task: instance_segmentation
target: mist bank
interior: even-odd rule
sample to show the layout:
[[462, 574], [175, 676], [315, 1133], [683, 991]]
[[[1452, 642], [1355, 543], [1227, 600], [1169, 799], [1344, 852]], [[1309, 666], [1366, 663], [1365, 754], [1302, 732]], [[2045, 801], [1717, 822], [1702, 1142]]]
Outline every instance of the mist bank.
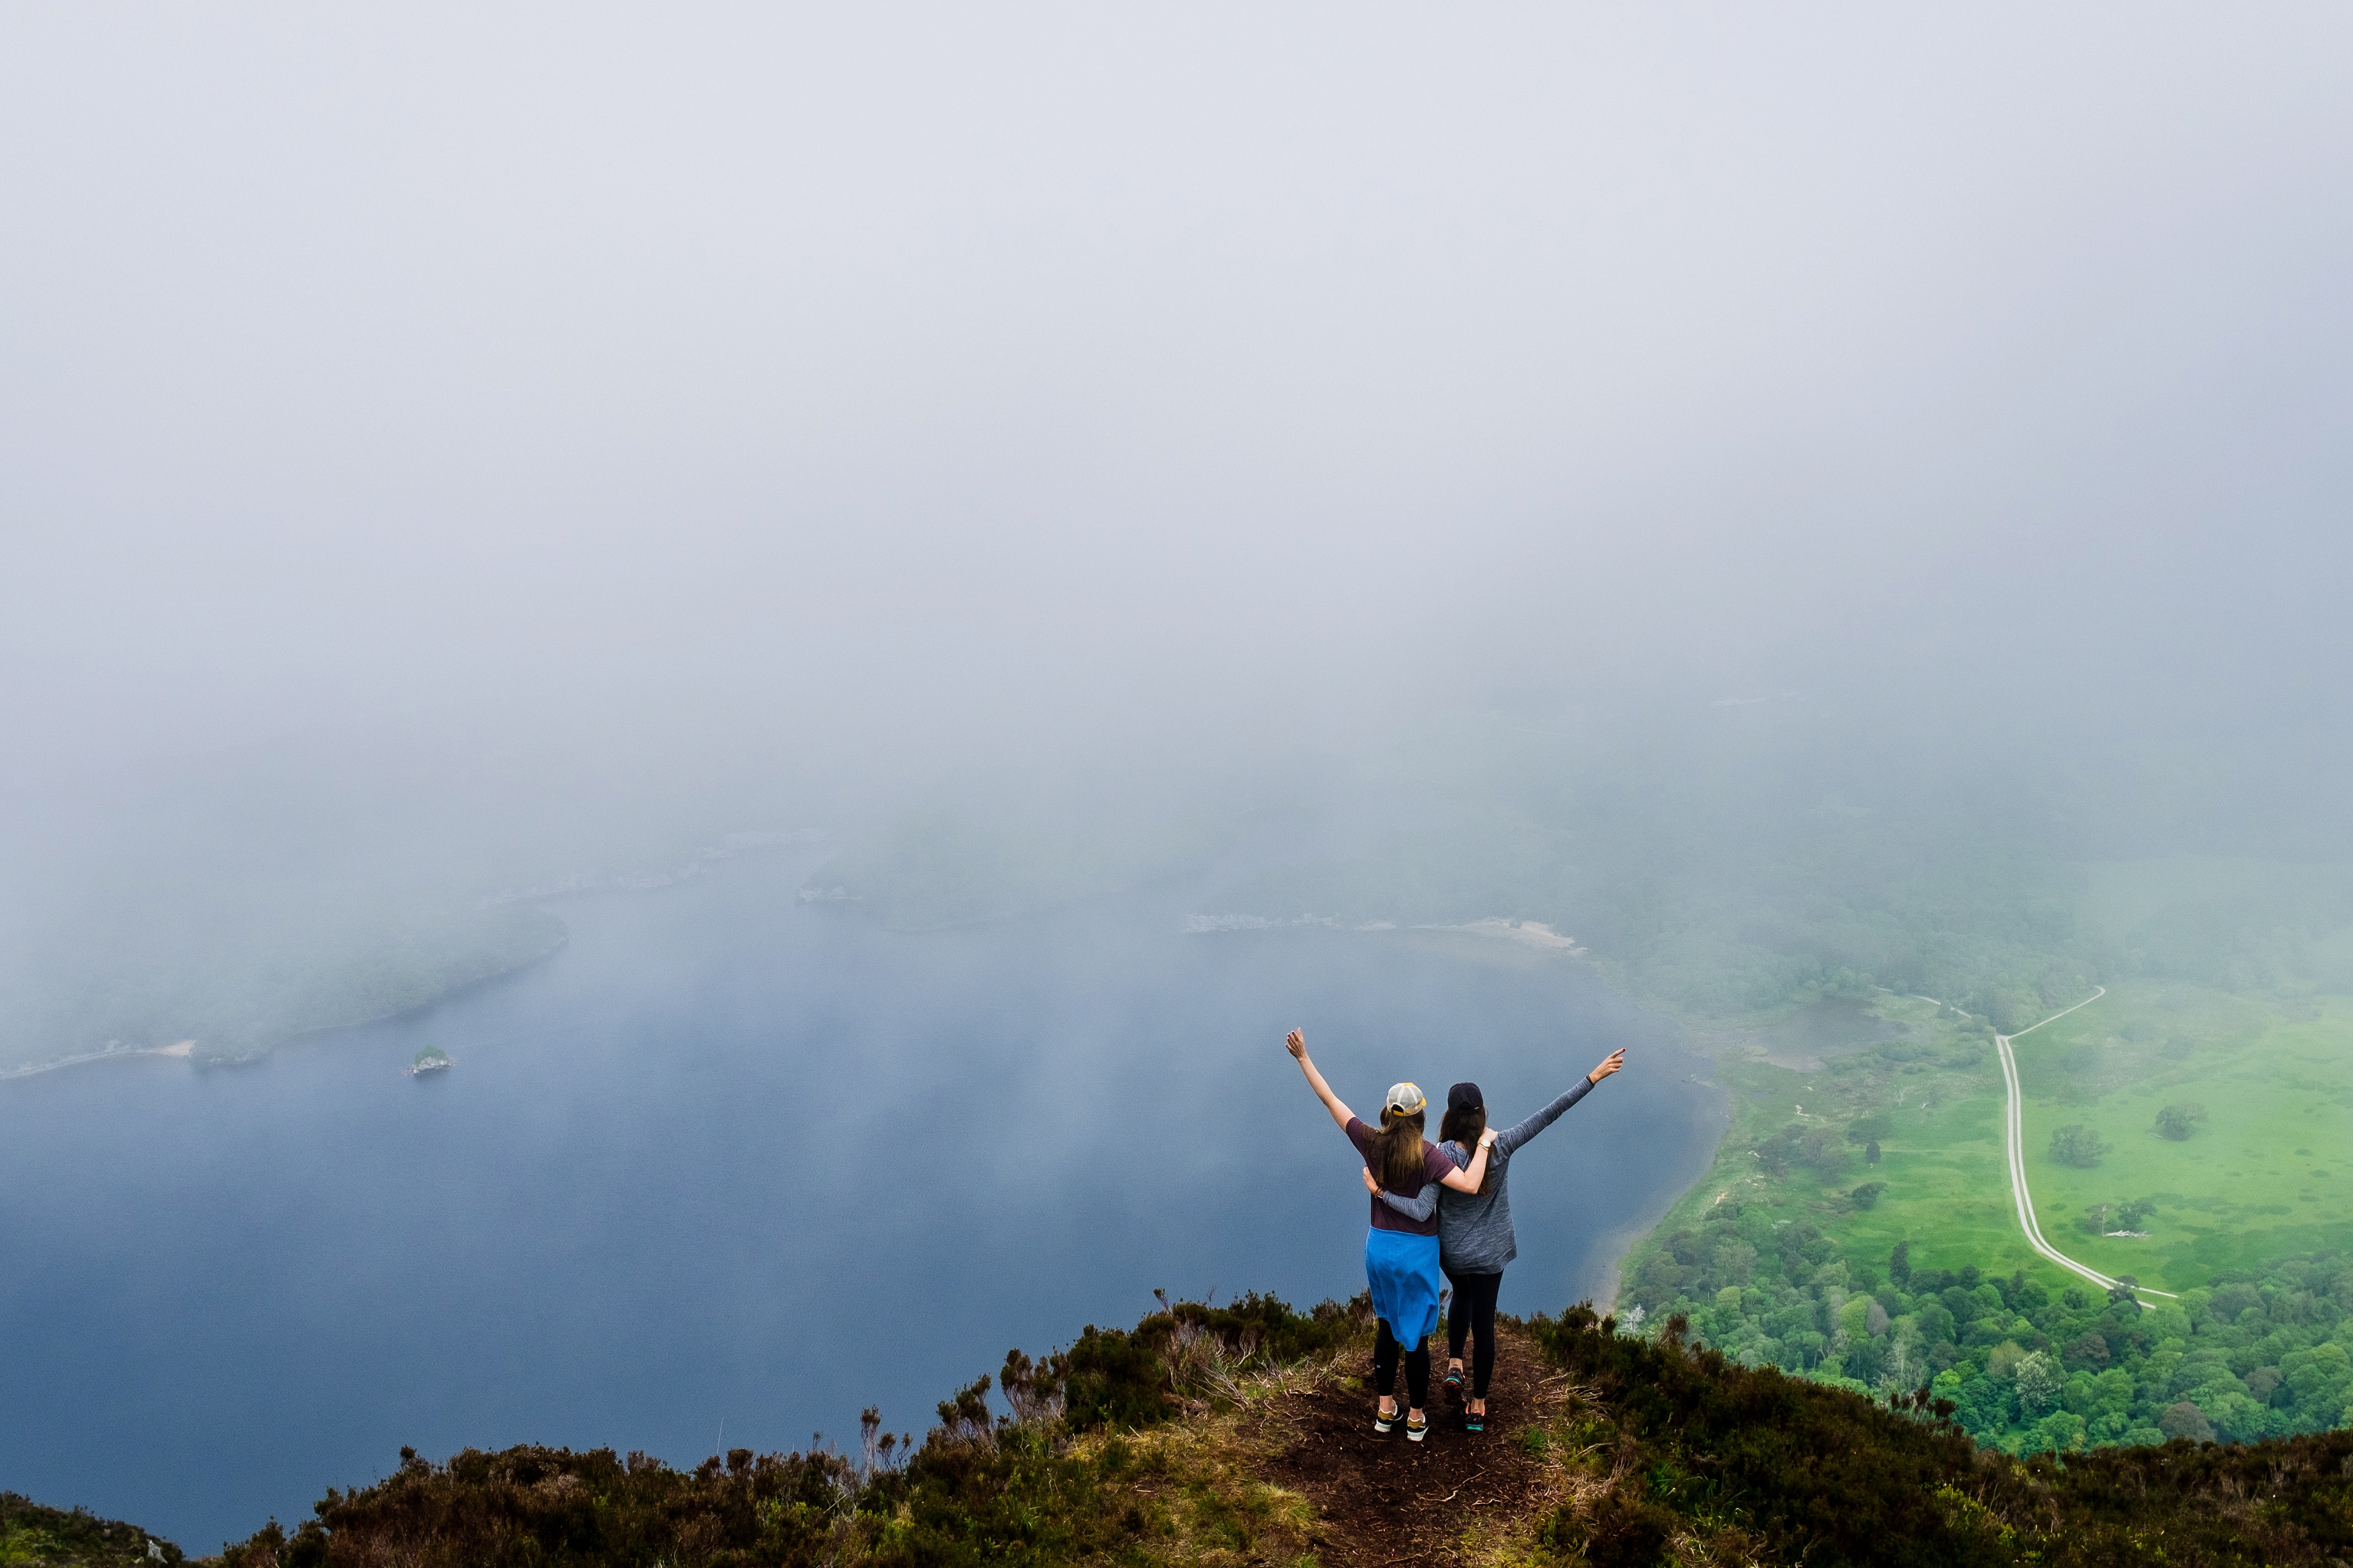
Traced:
[[192, 901], [136, 913], [96, 930], [52, 931], [32, 955], [34, 972], [10, 986], [5, 1047], [16, 1074], [135, 1052], [182, 1054], [201, 1067], [248, 1062], [295, 1038], [401, 1016], [512, 973], [557, 951], [568, 937], [562, 920], [538, 909], [401, 909], [375, 906], [362, 888], [332, 901], [307, 889], [230, 903]]
[[251, 1061], [288, 1041], [425, 1008], [548, 957], [567, 941], [564, 900], [649, 889], [705, 875], [730, 859], [804, 844], [807, 835], [784, 830], [703, 831], [706, 821], [732, 821], [681, 795], [623, 811], [589, 790], [486, 791], [481, 757], [420, 766], [417, 756], [313, 736], [163, 761], [132, 775], [100, 774], [69, 795], [17, 795], [0, 847], [0, 1073], [177, 1046], [199, 1066]]
[[0, 1067], [195, 1039], [199, 1060], [246, 1058], [297, 1034], [399, 1012], [529, 961], [562, 940], [564, 900], [662, 886], [738, 856], [830, 847], [798, 896], [896, 931], [930, 931], [1035, 914], [1157, 886], [1181, 889], [1198, 924], [1461, 925], [1494, 918], [1544, 922], [1636, 996], [1696, 1018], [1768, 1011], [1815, 995], [1894, 991], [1945, 997], [2005, 1026], [2093, 982], [2144, 974], [2285, 994], [2353, 987], [2353, 963], [2336, 936], [2353, 924], [2353, 844], [2327, 788], [2347, 772], [2333, 731], [2240, 750], [2207, 721], [2148, 731], [2135, 710], [2094, 707], [2071, 729], [1991, 725], [1959, 703], [1910, 705], [1852, 688], [1756, 689], [1683, 677], [1531, 682], [1445, 708], [1397, 706], [1345, 745], [1328, 734], [1166, 750], [1105, 742], [1085, 757], [946, 752], [917, 769], [807, 742], [681, 750], [600, 769], [588, 748], [535, 753], [536, 737], [468, 749], [364, 746], [329, 734], [180, 762], [16, 816], [9, 857]]
[[122, 18], [85, 8], [0, 16], [0, 189], [24, 238], [0, 257], [0, 1055], [75, 1050], [142, 1027], [258, 1039], [346, 1009], [283, 997], [389, 964], [401, 997], [507, 951], [469, 911], [508, 893], [649, 876], [739, 834], [824, 830], [842, 858], [813, 892], [908, 930], [1005, 917], [1167, 878], [1223, 877], [1232, 896], [1200, 913], [1446, 921], [1518, 914], [1570, 932], [1645, 993], [1721, 1009], [1855, 975], [1996, 992], [2095, 958], [2056, 925], [2068, 864], [2196, 854], [2331, 866], [2351, 858], [2348, 458], [2347, 17], [2317, 5], [2226, 20], [2189, 7], [2084, 17], [1509, 9], [1482, 20], [1312, 5], [1108, 14], [612, 16], [562, 28], [529, 14]]
[[913, 931], [1084, 899], [1120, 880], [1189, 871], [1198, 926], [1226, 930], [1310, 921], [1345, 927], [1451, 926], [1499, 918], [1544, 923], [1642, 1000], [1703, 1019], [1771, 1011], [1814, 996], [1926, 992], [2013, 1028], [2098, 980], [2149, 975], [2287, 995], [2353, 989], [2353, 869], [2337, 812], [2285, 810], [2264, 777], [2238, 791], [2094, 721], [2079, 736], [1989, 735], [1799, 691], [1626, 707], [1576, 702], [1467, 713], [1352, 759], [1306, 759], [1187, 817], [1124, 822], [1070, 802], [1062, 812], [912, 818], [870, 836], [817, 870], [802, 891]]

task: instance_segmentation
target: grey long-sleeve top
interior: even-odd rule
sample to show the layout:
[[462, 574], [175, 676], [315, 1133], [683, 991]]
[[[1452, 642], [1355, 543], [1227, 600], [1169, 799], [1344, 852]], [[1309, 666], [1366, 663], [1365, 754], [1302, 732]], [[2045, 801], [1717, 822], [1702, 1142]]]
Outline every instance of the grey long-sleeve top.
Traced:
[[[1499, 1131], [1489, 1152], [1484, 1191], [1468, 1194], [1431, 1183], [1413, 1200], [1383, 1192], [1381, 1201], [1411, 1218], [1427, 1221], [1434, 1204], [1439, 1215], [1442, 1266], [1451, 1272], [1472, 1274], [1500, 1273], [1517, 1255], [1507, 1191], [1508, 1163], [1513, 1153], [1550, 1125], [1595, 1087], [1588, 1077], [1520, 1123]], [[1467, 1168], [1472, 1156], [1459, 1142], [1445, 1142], [1439, 1145], [1459, 1169]]]

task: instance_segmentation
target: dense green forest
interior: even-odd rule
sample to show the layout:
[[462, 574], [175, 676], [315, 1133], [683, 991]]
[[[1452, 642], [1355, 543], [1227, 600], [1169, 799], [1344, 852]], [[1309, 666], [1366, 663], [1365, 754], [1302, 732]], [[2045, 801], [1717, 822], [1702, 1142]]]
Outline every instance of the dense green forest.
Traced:
[[[2353, 1423], [2353, 1262], [2310, 1149], [2285, 1149], [2309, 1124], [2310, 1100], [2342, 1102], [2345, 1073], [2333, 1014], [2307, 1022], [2189, 985], [2134, 983], [2015, 1046], [2029, 1060], [2030, 1135], [2026, 1162], [2050, 1239], [2122, 1275], [2142, 1258], [2141, 1283], [2179, 1292], [2178, 1300], [2102, 1291], [2031, 1254], [2020, 1232], [2002, 1152], [2002, 1085], [1982, 1023], [1916, 998], [1883, 997], [1854, 1024], [1867, 1043], [1791, 1067], [1728, 1052], [1716, 1064], [1737, 1113], [1709, 1173], [1629, 1256], [1618, 1301], [1650, 1322], [1682, 1314], [1696, 1336], [1736, 1361], [1884, 1394], [1932, 1386], [1976, 1436], [2016, 1452], [2156, 1442], [2175, 1434], [2247, 1440]], [[2231, 1128], [2175, 1142], [2149, 1121], [2200, 1076], [2214, 1078]], [[2139, 1109], [2105, 1119], [2136, 1146], [2082, 1172], [2064, 1165], [2066, 1136], [2115, 1100]], [[2063, 1172], [2083, 1190], [2058, 1196]], [[2295, 1204], [2264, 1202], [2280, 1184]]]
[[2143, 1306], [2126, 1293], [2076, 1284], [2054, 1292], [2022, 1274], [1986, 1279], [1977, 1269], [1912, 1269], [1905, 1246], [1874, 1263], [1846, 1256], [1819, 1227], [1761, 1204], [1719, 1204], [1702, 1226], [1671, 1234], [1630, 1280], [1622, 1299], [1649, 1316], [1683, 1313], [1709, 1342], [1743, 1365], [1778, 1365], [1858, 1391], [1933, 1389], [1975, 1436], [2018, 1453], [2190, 1437], [2242, 1442], [2353, 1425], [2353, 1261], [2335, 1254], [2282, 1259], [2259, 1271], [2223, 1274], [2212, 1288], [2186, 1291], [2179, 1302]]

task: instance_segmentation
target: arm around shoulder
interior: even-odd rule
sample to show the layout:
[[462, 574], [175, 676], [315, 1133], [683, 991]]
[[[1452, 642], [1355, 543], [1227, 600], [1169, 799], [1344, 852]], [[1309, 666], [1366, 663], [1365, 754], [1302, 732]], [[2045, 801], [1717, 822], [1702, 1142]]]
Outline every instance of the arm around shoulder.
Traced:
[[1475, 1194], [1482, 1184], [1488, 1163], [1490, 1149], [1496, 1143], [1498, 1135], [1491, 1131], [1482, 1137], [1468, 1165], [1450, 1172], [1442, 1179], [1442, 1185], [1467, 1194]]
[[1368, 1169], [1365, 1173], [1365, 1184], [1379, 1200], [1397, 1212], [1418, 1222], [1427, 1222], [1436, 1213], [1441, 1189], [1435, 1184], [1425, 1184], [1417, 1197], [1407, 1199], [1378, 1186]]

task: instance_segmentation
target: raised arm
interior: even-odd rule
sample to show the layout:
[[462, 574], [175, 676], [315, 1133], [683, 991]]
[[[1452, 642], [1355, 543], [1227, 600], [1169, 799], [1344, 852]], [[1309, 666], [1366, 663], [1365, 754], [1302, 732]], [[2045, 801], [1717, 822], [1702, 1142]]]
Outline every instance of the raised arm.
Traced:
[[1287, 1036], [1285, 1047], [1303, 1069], [1309, 1085], [1340, 1128], [1345, 1131], [1355, 1116], [1352, 1110], [1334, 1094], [1308, 1055], [1302, 1030], [1294, 1029]]
[[1521, 1122], [1498, 1133], [1497, 1142], [1507, 1157], [1547, 1127], [1568, 1109], [1577, 1103], [1604, 1079], [1622, 1069], [1624, 1053], [1621, 1047], [1606, 1058], [1564, 1094]]

